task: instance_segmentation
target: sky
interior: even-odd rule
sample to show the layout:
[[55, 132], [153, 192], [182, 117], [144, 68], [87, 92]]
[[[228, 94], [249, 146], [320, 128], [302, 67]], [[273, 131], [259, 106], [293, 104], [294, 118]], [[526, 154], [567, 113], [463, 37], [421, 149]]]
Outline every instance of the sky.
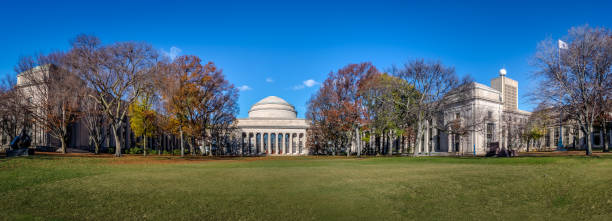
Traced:
[[197, 55], [205, 61], [211, 61], [221, 68], [228, 80], [241, 90], [239, 101], [240, 111], [239, 118], [247, 117], [251, 105], [268, 96], [274, 95], [284, 99], [296, 107], [299, 117], [304, 117], [308, 100], [318, 89], [329, 73], [351, 63], [372, 62], [379, 70], [386, 71], [412, 60], [421, 58], [454, 67], [459, 76], [470, 75], [478, 82], [489, 86], [491, 79], [497, 77], [500, 68], [507, 68], [507, 77], [519, 81], [519, 108], [530, 111], [535, 107], [527, 97], [538, 82], [531, 77], [535, 69], [530, 63], [539, 41], [549, 38], [562, 38], [572, 26], [586, 25], [612, 28], [612, 1], [403, 1], [228, 1], [64, 1], [11, 1], [1, 0], [0, 5], [0, 76], [15, 76], [14, 67], [20, 57], [69, 49], [69, 40], [81, 33], [97, 35], [104, 43], [123, 41], [144, 41], [150, 43], [164, 56]]

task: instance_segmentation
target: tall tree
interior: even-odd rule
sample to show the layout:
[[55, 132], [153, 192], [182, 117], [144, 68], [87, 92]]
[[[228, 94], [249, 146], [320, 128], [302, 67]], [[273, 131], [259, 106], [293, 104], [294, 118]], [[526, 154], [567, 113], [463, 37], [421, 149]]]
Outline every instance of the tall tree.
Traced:
[[10, 140], [14, 139], [19, 133], [23, 127], [26, 123], [26, 119], [25, 114], [27, 113], [23, 105], [23, 97], [19, 95], [19, 92], [15, 86], [16, 84], [15, 80], [7, 74], [5, 79], [0, 80], [0, 132], [4, 133], [8, 138]]
[[[408, 113], [409, 109], [406, 104], [415, 102], [409, 100], [414, 100], [418, 98], [418, 92], [404, 80], [384, 73], [380, 74], [372, 75], [362, 86], [360, 90], [363, 97], [364, 104], [367, 110], [366, 117], [367, 121], [366, 125], [370, 131], [370, 137], [374, 134], [378, 136], [388, 136], [393, 135], [390, 139], [395, 141], [395, 136], [404, 136], [408, 130], [412, 127], [415, 122]], [[391, 144], [386, 151], [388, 155], [392, 154]], [[402, 150], [401, 146], [398, 150]]]
[[86, 90], [81, 103], [81, 108], [82, 118], [89, 135], [89, 141], [94, 147], [94, 153], [99, 154], [102, 145], [106, 138], [105, 132], [105, 128], [107, 125], [106, 117], [100, 105], [95, 98], [97, 96], [90, 90]]
[[612, 37], [612, 32], [605, 28], [593, 28], [586, 25], [571, 28], [566, 36], [562, 38], [564, 42], [558, 42], [548, 39], [540, 42], [534, 59], [534, 63], [538, 70], [535, 74], [540, 80], [537, 88], [536, 99], [542, 103], [556, 108], [565, 114], [574, 116], [580, 125], [580, 129], [589, 136], [587, 140], [586, 155], [592, 155], [592, 134], [595, 121], [605, 110], [605, 105], [612, 92]]
[[426, 122], [432, 122], [434, 118], [441, 110], [444, 104], [443, 99], [447, 93], [461, 85], [453, 67], [446, 67], [440, 62], [426, 62], [422, 59], [418, 59], [404, 64], [403, 68], [393, 68], [395, 75], [404, 80], [418, 92], [418, 97], [414, 100], [407, 100], [406, 107], [410, 107], [410, 111], [407, 114], [412, 116], [416, 122], [415, 127], [416, 135], [416, 147], [421, 147], [421, 140], [425, 137]]
[[[184, 133], [191, 137], [190, 150], [190, 154], [195, 154], [195, 148], [199, 142], [204, 147], [209, 146], [213, 140], [219, 145], [221, 136], [226, 136], [233, 127], [238, 110], [237, 100], [238, 98], [238, 90], [230, 83], [225, 78], [220, 69], [218, 69], [214, 63], [210, 62], [203, 65], [201, 59], [196, 56], [191, 56], [187, 55], [176, 58], [168, 67], [165, 78], [166, 85], [162, 94], [166, 108], [170, 113], [182, 138]], [[212, 155], [212, 150], [207, 152]]]
[[96, 36], [79, 35], [71, 42], [72, 46], [70, 53], [72, 66], [87, 84], [95, 93], [95, 98], [101, 106], [103, 111], [106, 115], [108, 122], [112, 130], [116, 147], [115, 152], [115, 156], [121, 156], [121, 131], [128, 112], [128, 108], [140, 95], [143, 89], [138, 83], [147, 76], [150, 76], [156, 63], [157, 56], [157, 51], [149, 44], [141, 42], [119, 42], [109, 45], [101, 45], [99, 40]]
[[357, 137], [358, 129], [363, 123], [365, 111], [362, 100], [363, 98], [359, 92], [360, 85], [371, 75], [378, 74], [378, 70], [369, 62], [365, 62], [358, 64], [350, 64], [335, 72], [331, 72], [317, 93], [310, 99], [307, 116], [312, 127], [322, 127], [319, 129], [314, 129], [313, 132], [322, 132], [317, 138], [324, 138], [318, 142], [334, 143], [334, 148], [333, 153], [335, 154], [338, 146], [345, 147], [347, 156], [351, 155], [351, 151], [349, 146], [351, 142], [358, 142], [353, 140]]
[[26, 106], [27, 112], [36, 125], [41, 127], [53, 137], [59, 140], [61, 144], [61, 152], [66, 153], [67, 144], [69, 137], [69, 125], [74, 122], [79, 118], [80, 111], [79, 106], [82, 96], [81, 92], [85, 88], [83, 82], [72, 72], [66, 68], [66, 55], [60, 52], [56, 52], [48, 55], [38, 55], [34, 57], [22, 57], [17, 65], [15, 69], [22, 81], [18, 82], [19, 92], [21, 96], [28, 99], [22, 104]]

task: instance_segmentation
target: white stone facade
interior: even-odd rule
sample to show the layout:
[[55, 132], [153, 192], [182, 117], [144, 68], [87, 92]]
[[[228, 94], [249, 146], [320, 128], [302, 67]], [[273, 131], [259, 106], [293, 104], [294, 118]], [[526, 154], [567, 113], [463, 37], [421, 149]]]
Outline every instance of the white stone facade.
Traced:
[[[478, 83], [470, 83], [447, 95], [450, 101], [444, 106], [443, 111], [433, 122], [426, 122], [425, 138], [423, 139], [420, 147], [415, 147], [415, 155], [484, 155], [492, 145], [508, 148], [511, 143], [513, 129], [519, 125], [526, 122], [531, 113], [518, 109], [518, 82], [505, 76], [505, 70], [502, 70], [499, 76], [491, 81], [491, 87]], [[462, 128], [462, 133], [452, 132], [448, 125], [458, 119]]]
[[309, 153], [306, 143], [306, 131], [309, 126], [305, 119], [299, 119], [294, 107], [281, 98], [274, 96], [269, 96], [254, 104], [249, 111], [249, 118], [238, 119], [237, 126], [238, 130], [236, 131], [240, 146], [239, 150], [241, 155], [305, 155]]

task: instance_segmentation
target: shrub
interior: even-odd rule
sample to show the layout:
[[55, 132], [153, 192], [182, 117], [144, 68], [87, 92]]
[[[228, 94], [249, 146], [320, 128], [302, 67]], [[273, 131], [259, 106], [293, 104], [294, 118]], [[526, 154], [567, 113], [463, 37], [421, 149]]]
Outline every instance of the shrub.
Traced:
[[115, 153], [115, 148], [113, 147], [109, 147], [108, 149], [108, 153], [113, 154]]
[[142, 154], [143, 152], [144, 151], [140, 148], [136, 147], [132, 148], [130, 148], [128, 152], [130, 154]]
[[181, 155], [181, 153], [180, 149], [176, 149], [173, 151], [173, 155]]

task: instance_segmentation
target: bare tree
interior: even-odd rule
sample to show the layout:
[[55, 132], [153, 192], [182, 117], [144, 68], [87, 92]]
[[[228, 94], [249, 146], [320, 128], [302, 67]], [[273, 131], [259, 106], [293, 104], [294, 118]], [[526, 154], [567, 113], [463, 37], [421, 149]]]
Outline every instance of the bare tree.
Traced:
[[84, 85], [80, 79], [73, 73], [66, 69], [66, 57], [63, 53], [58, 52], [47, 55], [39, 55], [35, 57], [22, 57], [17, 65], [15, 69], [21, 79], [18, 85], [20, 95], [27, 99], [24, 103], [28, 112], [28, 116], [35, 122], [35, 124], [41, 127], [53, 137], [57, 139], [61, 142], [61, 152], [66, 153], [67, 144], [69, 136], [68, 126], [77, 120], [80, 114], [79, 105], [82, 97], [79, 91], [83, 91]]
[[89, 141], [94, 147], [94, 153], [99, 154], [100, 149], [102, 145], [106, 138], [104, 129], [108, 126], [106, 120], [106, 118], [101, 106], [95, 98], [97, 96], [94, 94], [89, 94], [92, 92], [88, 90], [82, 100], [81, 106], [82, 114], [82, 118], [88, 131], [89, 137]]
[[419, 94], [418, 98], [414, 100], [411, 98], [405, 106], [411, 108], [408, 114], [413, 117], [416, 122], [416, 126], [415, 130], [417, 134], [416, 139], [416, 147], [421, 146], [421, 141], [425, 135], [425, 130], [426, 122], [431, 122], [437, 113], [438, 114], [443, 106], [443, 102], [444, 96], [452, 90], [461, 84], [455, 72], [454, 68], [445, 66], [439, 62], [426, 62], [422, 59], [407, 62], [403, 68], [393, 68], [394, 74], [408, 82]]
[[537, 89], [536, 100], [542, 103], [556, 108], [565, 114], [575, 116], [582, 131], [591, 138], [587, 139], [586, 155], [592, 155], [592, 139], [591, 135], [596, 118], [605, 110], [605, 100], [609, 99], [612, 89], [612, 39], [610, 30], [603, 28], [593, 28], [586, 25], [572, 28], [559, 44], [551, 39], [544, 40], [538, 45], [538, 49], [533, 62], [538, 68], [536, 75], [541, 81]]
[[124, 125], [128, 110], [128, 106], [133, 103], [143, 90], [138, 83], [145, 77], [149, 76], [158, 56], [156, 51], [148, 44], [141, 42], [120, 42], [105, 46], [101, 45], [98, 37], [83, 35], [79, 35], [72, 42], [71, 58], [72, 66], [91, 89], [95, 92], [95, 98], [100, 105], [107, 118], [109, 124], [113, 132], [116, 147], [115, 152], [115, 156], [121, 156], [121, 142], [120, 135], [121, 129]]
[[0, 81], [0, 132], [4, 133], [10, 140], [14, 139], [19, 133], [22, 127], [26, 124], [25, 119], [26, 121], [25, 114], [26, 112], [23, 105], [23, 97], [19, 95], [19, 94], [16, 88], [16, 81], [7, 74], [5, 78]]

